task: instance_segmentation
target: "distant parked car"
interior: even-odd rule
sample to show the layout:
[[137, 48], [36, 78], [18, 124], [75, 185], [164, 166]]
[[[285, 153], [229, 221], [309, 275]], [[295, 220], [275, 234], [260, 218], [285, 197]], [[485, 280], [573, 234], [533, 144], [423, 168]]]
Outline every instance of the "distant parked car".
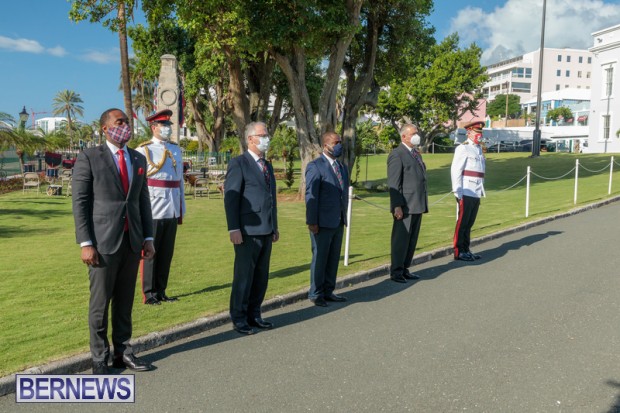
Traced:
[[486, 146], [487, 150], [487, 152], [513, 152], [517, 151], [519, 147], [517, 143], [516, 142], [512, 143], [496, 143], [489, 145]]
[[[520, 147], [523, 152], [531, 152], [532, 150], [532, 145], [533, 139], [527, 139], [519, 142]], [[550, 139], [542, 138], [541, 139], [540, 149], [541, 151], [545, 151], [549, 150], [547, 145], [552, 141]]]

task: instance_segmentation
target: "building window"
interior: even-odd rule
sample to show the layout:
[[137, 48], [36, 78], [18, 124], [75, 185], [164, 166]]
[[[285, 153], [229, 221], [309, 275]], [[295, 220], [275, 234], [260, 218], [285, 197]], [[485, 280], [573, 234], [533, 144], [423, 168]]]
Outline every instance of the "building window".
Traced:
[[590, 86], [586, 86], [586, 89], [590, 89]]
[[579, 56], [578, 61], [579, 63], [583, 63], [583, 57], [581, 56]]
[[525, 71], [525, 77], [527, 78], [531, 78], [532, 76], [532, 69], [530, 68], [526, 68]]
[[605, 94], [606, 97], [610, 97], [612, 95], [613, 85], [613, 66], [611, 66], [604, 69], [605, 70], [604, 75], [605, 82], [604, 86]]
[[582, 78], [582, 71], [578, 71], [577, 74], [577, 76], [578, 78]]
[[559, 76], [557, 77], [561, 76], [561, 71], [559, 68], [556, 72], [556, 76]]
[[513, 82], [512, 85], [512, 90], [513, 92], [526, 93], [530, 93], [531, 91], [531, 85], [530, 83], [518, 82]]
[[604, 115], [602, 116], [603, 124], [603, 138], [604, 140], [608, 140], [609, 139], [610, 131], [610, 115]]
[[570, 77], [570, 70], [566, 70], [565, 73], [565, 75], [566, 77]]
[[592, 58], [590, 57], [588, 57], [587, 62], [589, 64], [591, 64], [592, 60]]
[[569, 85], [567, 84], [566, 83], [565, 88], [569, 88]]
[[555, 90], [560, 90], [560, 84], [556, 84], [556, 86]]
[[591, 72], [587, 72], [586, 74], [586, 78], [590, 78], [591, 76]]
[[566, 62], [569, 62], [570, 64], [571, 60], [571, 56], [567, 56], [566, 58]]
[[579, 85], [578, 84], [577, 89], [581, 89], [581, 86]]
[[557, 61], [560, 62], [562, 61], [562, 56], [560, 55], [557, 56]]

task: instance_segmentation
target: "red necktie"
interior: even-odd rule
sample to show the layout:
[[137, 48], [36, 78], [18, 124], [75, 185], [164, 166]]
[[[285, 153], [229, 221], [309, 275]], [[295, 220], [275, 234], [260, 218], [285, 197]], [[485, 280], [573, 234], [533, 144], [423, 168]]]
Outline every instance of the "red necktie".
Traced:
[[[117, 151], [119, 158], [119, 168], [121, 180], [123, 188], [125, 195], [127, 195], [129, 187], [129, 180], [127, 166], [125, 161], [124, 150]], [[124, 231], [127, 232], [129, 227], [128, 224], [128, 218], [126, 214], [124, 226]]]
[[124, 154], [124, 150], [119, 150], [117, 152], [119, 156], [119, 168], [121, 180], [123, 188], [125, 195], [127, 195], [129, 187], [129, 182], [127, 166], [125, 160]]

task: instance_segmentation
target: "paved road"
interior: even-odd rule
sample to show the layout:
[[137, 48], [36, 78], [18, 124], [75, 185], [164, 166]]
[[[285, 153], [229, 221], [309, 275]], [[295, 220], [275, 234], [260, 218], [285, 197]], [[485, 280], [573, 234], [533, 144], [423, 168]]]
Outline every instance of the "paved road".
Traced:
[[0, 398], [0, 412], [98, 411], [131, 412], [284, 412], [357, 411], [380, 412], [620, 412], [620, 275], [620, 203], [556, 221], [477, 246], [484, 259], [472, 265], [441, 258], [415, 268], [424, 279], [404, 286], [381, 278], [346, 290], [347, 303], [331, 305], [328, 309], [313, 307], [304, 302], [264, 314], [279, 327], [251, 337], [240, 337], [227, 326], [144, 354], [159, 368], [155, 371], [136, 375], [136, 405], [15, 405], [14, 394]]

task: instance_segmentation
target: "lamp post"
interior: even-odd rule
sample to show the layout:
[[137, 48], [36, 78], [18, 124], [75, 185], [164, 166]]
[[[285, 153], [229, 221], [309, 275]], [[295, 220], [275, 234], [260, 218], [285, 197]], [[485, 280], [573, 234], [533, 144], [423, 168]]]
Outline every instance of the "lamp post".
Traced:
[[546, 4], [546, 0], [543, 0], [542, 22], [541, 35], [541, 40], [539, 60], [538, 87], [537, 85], [537, 101], [536, 112], [535, 129], [533, 134], [532, 149], [532, 157], [538, 157], [540, 153], [541, 134], [540, 127], [540, 120], [542, 100], [542, 82], [543, 68], [544, 46], [545, 24]]
[[26, 123], [28, 120], [30, 115], [29, 114], [26, 110], [25, 105], [22, 110], [19, 114], [20, 125], [19, 126], [21, 130], [24, 130], [25, 128]]
[[506, 86], [505, 105], [505, 128], [507, 128], [508, 118], [508, 96], [509, 86], [509, 82], [506, 82]]

